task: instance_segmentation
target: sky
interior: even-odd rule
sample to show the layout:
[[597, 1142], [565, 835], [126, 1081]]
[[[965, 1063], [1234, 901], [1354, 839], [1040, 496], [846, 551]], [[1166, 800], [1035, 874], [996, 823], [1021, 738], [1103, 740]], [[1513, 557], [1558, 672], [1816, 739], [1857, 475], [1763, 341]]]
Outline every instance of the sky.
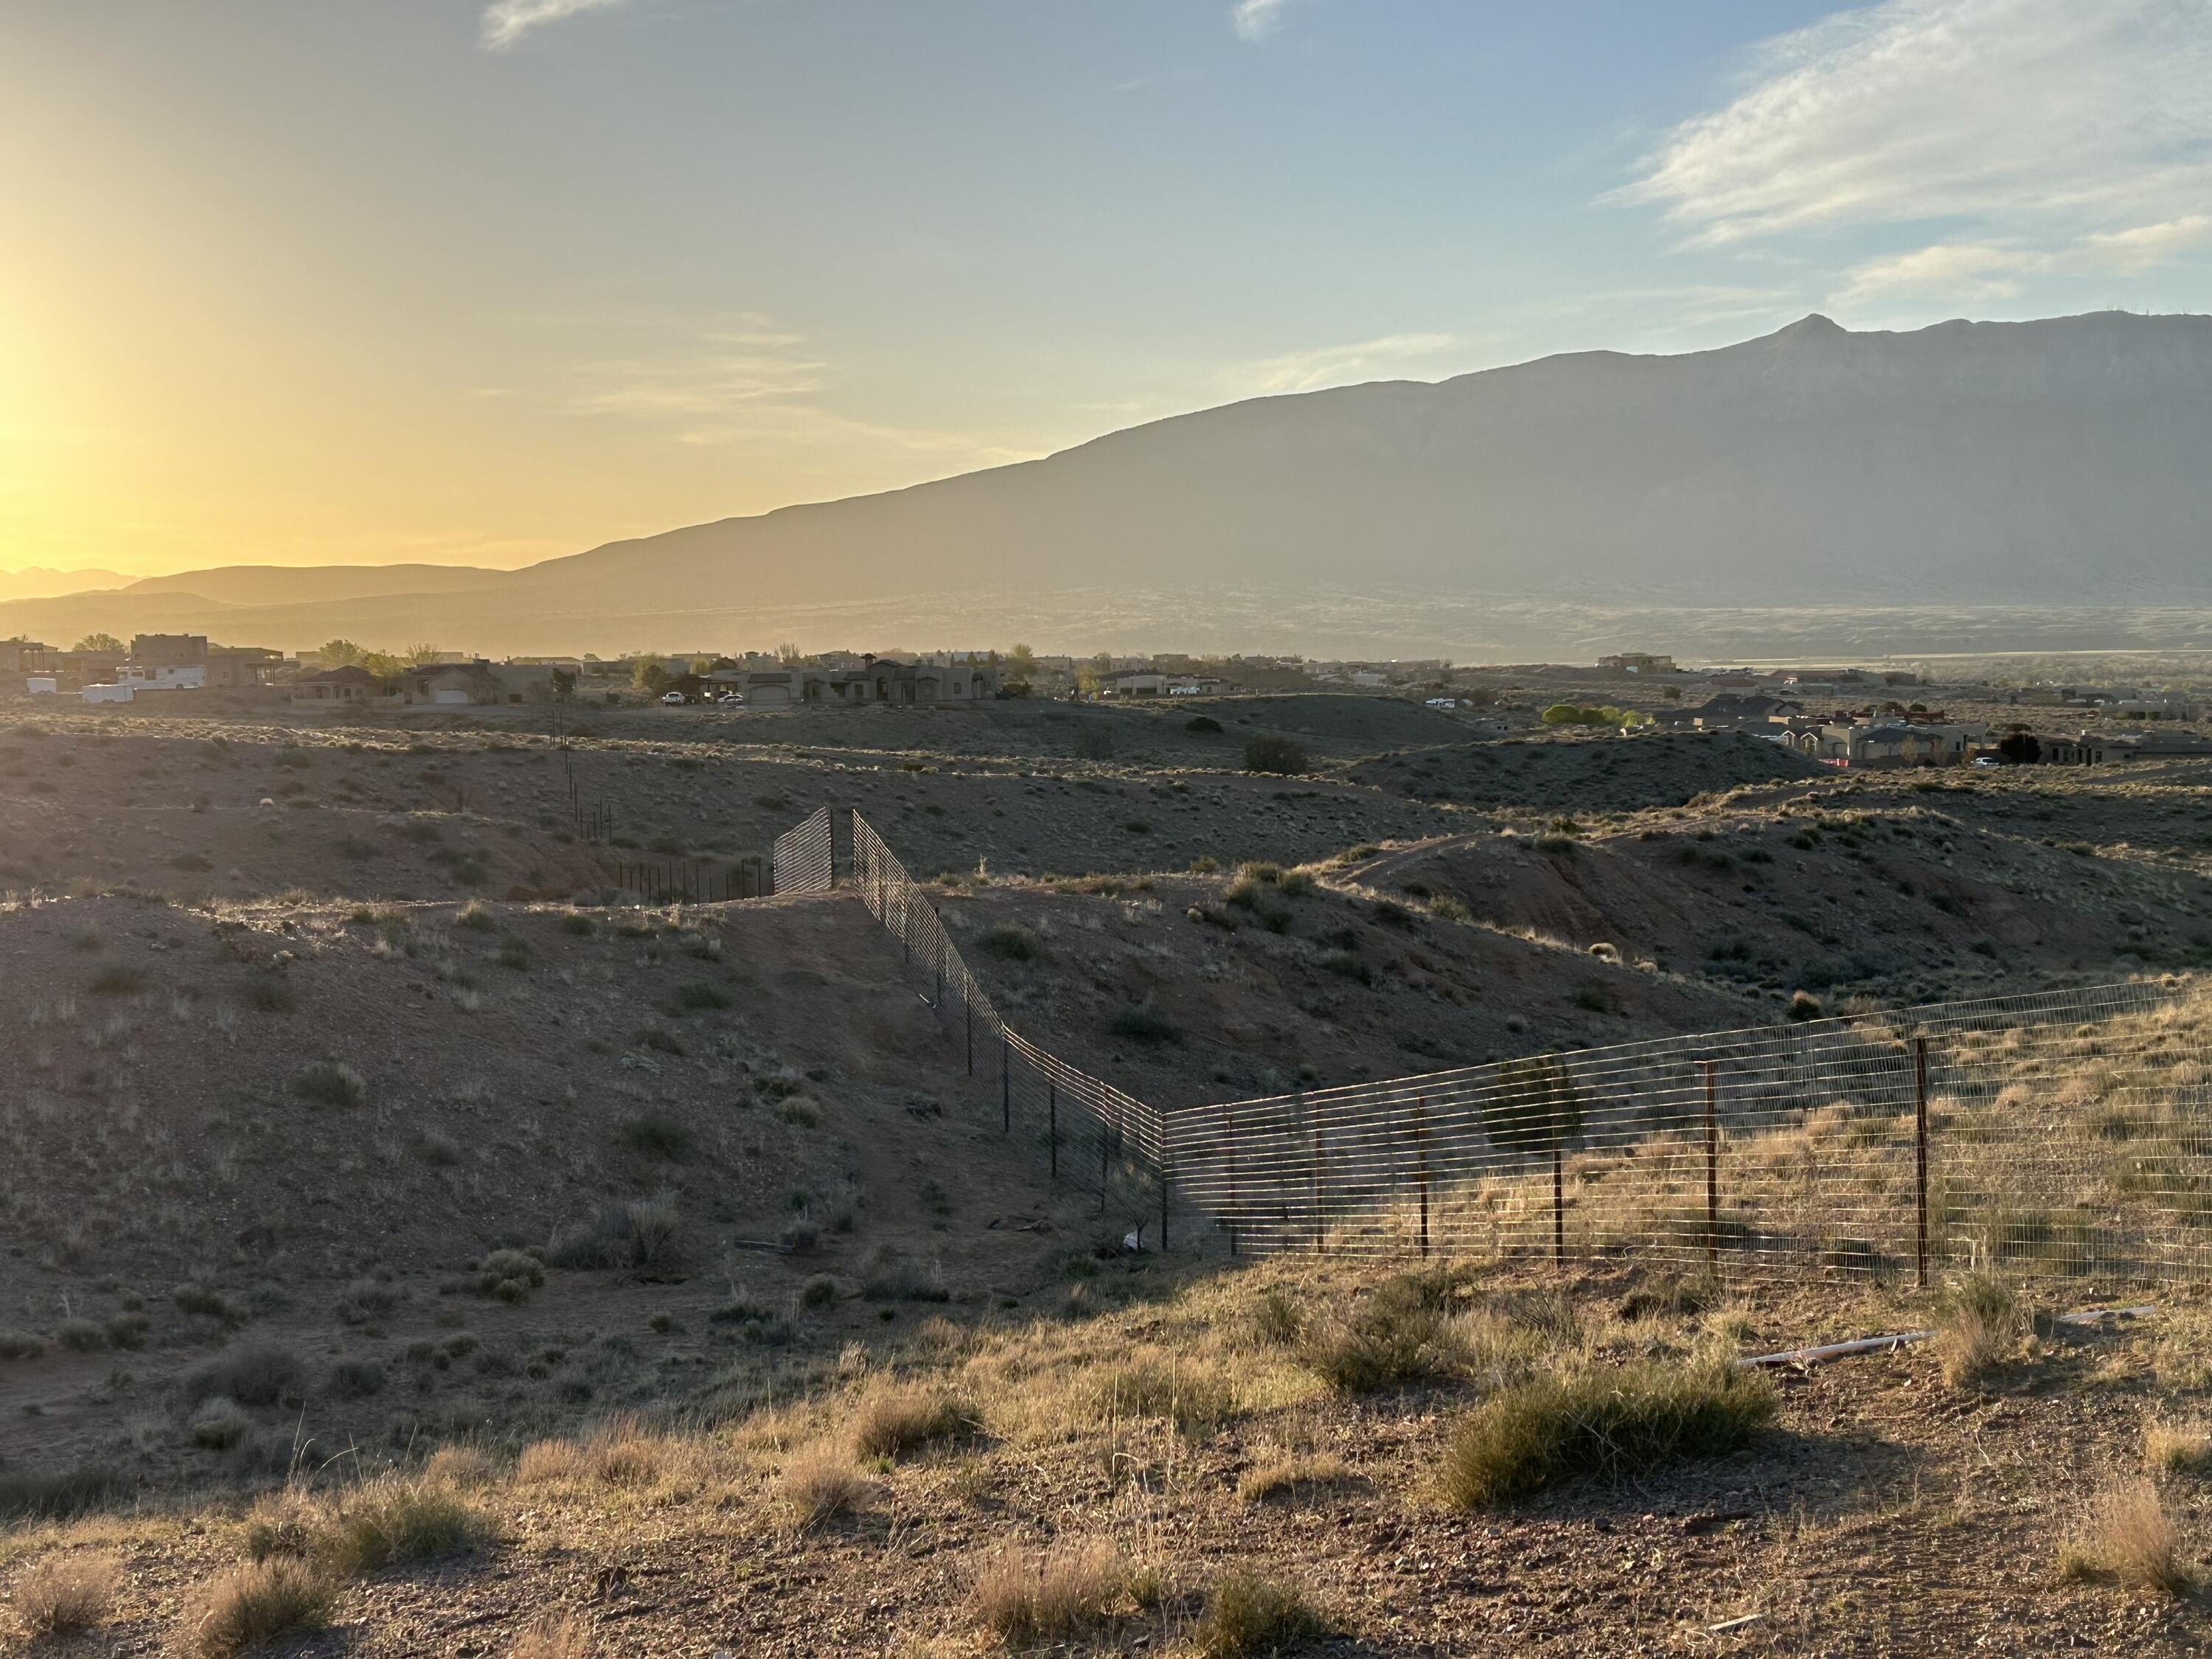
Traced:
[[1856, 329], [2100, 310], [2212, 311], [2212, 0], [1891, 0], [1844, 9], [1782, 0], [6, 0], [0, 22], [0, 568], [106, 568], [137, 575], [218, 564], [430, 562], [512, 566], [678, 525], [885, 489], [1049, 453], [1138, 421], [1246, 398], [1385, 378], [1435, 379], [1567, 349], [1680, 352], [1735, 342], [1819, 310]]

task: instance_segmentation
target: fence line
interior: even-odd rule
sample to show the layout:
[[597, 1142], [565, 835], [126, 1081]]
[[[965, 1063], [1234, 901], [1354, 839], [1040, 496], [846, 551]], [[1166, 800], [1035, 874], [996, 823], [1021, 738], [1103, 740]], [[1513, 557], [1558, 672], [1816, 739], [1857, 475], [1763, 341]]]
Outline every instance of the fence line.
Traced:
[[955, 946], [931, 900], [864, 817], [853, 813], [851, 872], [860, 896], [930, 984], [928, 1000], [994, 1101], [980, 1109], [1066, 1184], [1088, 1188], [1152, 1243], [1182, 1249], [1641, 1261], [1726, 1275], [1932, 1277], [1955, 1267], [2136, 1280], [2212, 1278], [2212, 986], [2178, 977], [1628, 1042], [1162, 1111], [1048, 1051], [1010, 1027]]
[[930, 1004], [963, 1050], [968, 1074], [997, 1085], [995, 1101], [977, 1109], [1040, 1162], [1060, 1186], [1097, 1193], [1099, 1210], [1156, 1245], [1166, 1243], [1169, 1191], [1161, 1176], [1163, 1145], [1160, 1115], [1152, 1106], [1040, 1048], [1006, 1023], [952, 942], [928, 897], [865, 817], [852, 813], [852, 884], [871, 912], [899, 940], [907, 962], [931, 981]]
[[813, 893], [830, 890], [835, 880], [834, 849], [830, 808], [819, 807], [799, 823], [776, 838], [773, 847], [772, 866], [773, 890], [778, 895]]
[[1573, 1259], [1629, 1256], [1723, 1273], [1929, 1275], [1961, 1266], [2123, 1279], [2197, 1278], [2212, 1271], [2212, 997], [2198, 984], [2169, 980], [1909, 1008], [1872, 1016], [1675, 1037], [1431, 1072], [1362, 1085], [1177, 1109], [1167, 1114], [1164, 1154], [1203, 1242], [1232, 1251], [1306, 1249], [1374, 1254], [1468, 1253]]

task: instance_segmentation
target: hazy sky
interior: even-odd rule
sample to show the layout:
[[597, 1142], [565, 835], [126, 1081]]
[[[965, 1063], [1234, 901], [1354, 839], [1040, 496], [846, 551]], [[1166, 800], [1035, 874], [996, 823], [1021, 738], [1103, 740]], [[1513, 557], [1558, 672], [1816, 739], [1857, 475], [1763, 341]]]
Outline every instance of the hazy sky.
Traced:
[[2212, 310], [2212, 0], [1901, 0], [1842, 10], [1791, 1], [1495, 4], [1487, 0], [3, 0], [0, 18], [0, 562], [162, 570], [217, 562], [430, 560], [514, 564], [673, 525], [888, 487], [1045, 452], [1140, 419], [1255, 394], [1386, 377], [1432, 378], [1562, 349], [1682, 350], [1747, 337], [1819, 308], [1856, 327], [2098, 309]]

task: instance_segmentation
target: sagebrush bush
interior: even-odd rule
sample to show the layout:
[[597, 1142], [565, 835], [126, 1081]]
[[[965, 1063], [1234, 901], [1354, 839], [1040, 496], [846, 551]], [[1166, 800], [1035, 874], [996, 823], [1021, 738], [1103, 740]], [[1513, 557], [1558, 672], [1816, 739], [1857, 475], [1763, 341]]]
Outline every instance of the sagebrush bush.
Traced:
[[1115, 1035], [1152, 1045], [1179, 1043], [1182, 1035], [1179, 1027], [1155, 1006], [1148, 1002], [1120, 1008], [1109, 1022], [1109, 1030]]
[[2104, 1492], [2095, 1499], [2071, 1536], [2060, 1547], [2058, 1564], [2061, 1577], [2079, 1580], [2105, 1580], [2175, 1596], [2190, 1589], [2194, 1578], [2183, 1558], [2180, 1532], [2150, 1482], [2139, 1480]]
[[670, 1161], [681, 1161], [689, 1158], [694, 1151], [696, 1138], [687, 1125], [664, 1111], [650, 1108], [624, 1121], [620, 1134], [624, 1144], [639, 1152]]
[[473, 1552], [488, 1543], [495, 1532], [489, 1515], [442, 1481], [392, 1474], [379, 1475], [342, 1495], [309, 1538], [309, 1553], [332, 1571], [344, 1576], [374, 1571], [390, 1565], [414, 1565]]
[[2018, 1303], [2008, 1288], [1985, 1275], [1971, 1272], [1950, 1282], [1937, 1305], [1933, 1346], [1945, 1382], [1953, 1388], [1967, 1388], [2012, 1349], [2022, 1333], [2023, 1319]]
[[329, 1580], [314, 1565], [294, 1558], [276, 1557], [234, 1568], [211, 1582], [200, 1594], [198, 1613], [191, 1628], [192, 1650], [203, 1659], [228, 1659], [293, 1632], [320, 1626], [326, 1620], [334, 1597]]
[[1448, 1370], [1452, 1360], [1443, 1309], [1442, 1284], [1401, 1273], [1385, 1280], [1350, 1312], [1315, 1321], [1304, 1332], [1300, 1352], [1304, 1362], [1338, 1391], [1358, 1395], [1434, 1376]]
[[23, 1572], [16, 1580], [10, 1597], [17, 1617], [33, 1637], [67, 1637], [88, 1632], [107, 1619], [123, 1577], [120, 1557], [106, 1551], [46, 1556]]
[[1304, 1595], [1295, 1587], [1242, 1570], [1223, 1577], [1207, 1595], [1203, 1613], [1193, 1632], [1193, 1645], [1202, 1659], [1250, 1659], [1251, 1656], [1275, 1653], [1285, 1644], [1319, 1633], [1322, 1623]]
[[1038, 945], [1035, 934], [1028, 928], [1018, 923], [1006, 923], [993, 927], [981, 936], [979, 945], [987, 953], [1010, 960], [1030, 961], [1038, 955]]
[[1676, 1460], [1724, 1455], [1742, 1447], [1778, 1410], [1778, 1393], [1766, 1376], [1724, 1365], [1654, 1361], [1528, 1380], [1501, 1389], [1465, 1419], [1448, 1444], [1442, 1476], [1447, 1497], [1461, 1508], [1492, 1507], [1582, 1474], [1631, 1474]]
[[967, 1437], [981, 1428], [981, 1418], [972, 1404], [952, 1395], [925, 1386], [879, 1382], [867, 1390], [855, 1406], [850, 1426], [855, 1448], [863, 1455], [898, 1458], [934, 1443]]
[[186, 1401], [196, 1406], [222, 1395], [247, 1406], [271, 1406], [303, 1392], [307, 1370], [298, 1353], [276, 1340], [255, 1340], [228, 1349], [185, 1372], [181, 1386]]
[[921, 1301], [940, 1302], [949, 1300], [949, 1292], [933, 1268], [883, 1246], [872, 1252], [864, 1267], [862, 1293], [867, 1299], [879, 1301]]
[[504, 1249], [489, 1252], [477, 1265], [477, 1289], [480, 1293], [513, 1304], [526, 1302], [532, 1291], [544, 1285], [544, 1263], [526, 1252]]
[[1244, 757], [1246, 769], [1256, 773], [1279, 775], [1295, 775], [1305, 773], [1310, 765], [1304, 747], [1288, 738], [1270, 734], [1252, 738], [1246, 744]]
[[787, 1521], [798, 1530], [809, 1530], [820, 1527], [838, 1516], [859, 1508], [871, 1490], [848, 1449], [823, 1442], [798, 1450], [787, 1462], [775, 1485], [775, 1496]]
[[368, 1103], [369, 1088], [362, 1075], [351, 1066], [342, 1062], [325, 1060], [309, 1062], [295, 1075], [291, 1091], [297, 1097], [334, 1108], [357, 1109]]
[[1118, 1550], [1103, 1540], [1063, 1541], [1040, 1554], [1012, 1553], [997, 1557], [980, 1573], [974, 1594], [976, 1610], [981, 1623], [1011, 1646], [1025, 1646], [1055, 1638], [1080, 1638], [1109, 1623], [1131, 1600], [1132, 1571]]

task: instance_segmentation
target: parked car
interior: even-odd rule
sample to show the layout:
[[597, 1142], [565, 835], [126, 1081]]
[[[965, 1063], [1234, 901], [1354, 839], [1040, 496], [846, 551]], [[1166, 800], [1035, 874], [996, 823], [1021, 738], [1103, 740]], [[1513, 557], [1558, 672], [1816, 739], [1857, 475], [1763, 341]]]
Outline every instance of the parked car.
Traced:
[[1977, 768], [1995, 768], [2003, 766], [2006, 763], [2002, 757], [1991, 754], [1983, 754], [1975, 757], [1972, 763]]
[[730, 692], [723, 695], [716, 700], [719, 706], [727, 708], [744, 706], [745, 699], [742, 693]]
[[665, 706], [683, 706], [689, 701], [682, 691], [672, 690], [661, 696], [659, 702]]

